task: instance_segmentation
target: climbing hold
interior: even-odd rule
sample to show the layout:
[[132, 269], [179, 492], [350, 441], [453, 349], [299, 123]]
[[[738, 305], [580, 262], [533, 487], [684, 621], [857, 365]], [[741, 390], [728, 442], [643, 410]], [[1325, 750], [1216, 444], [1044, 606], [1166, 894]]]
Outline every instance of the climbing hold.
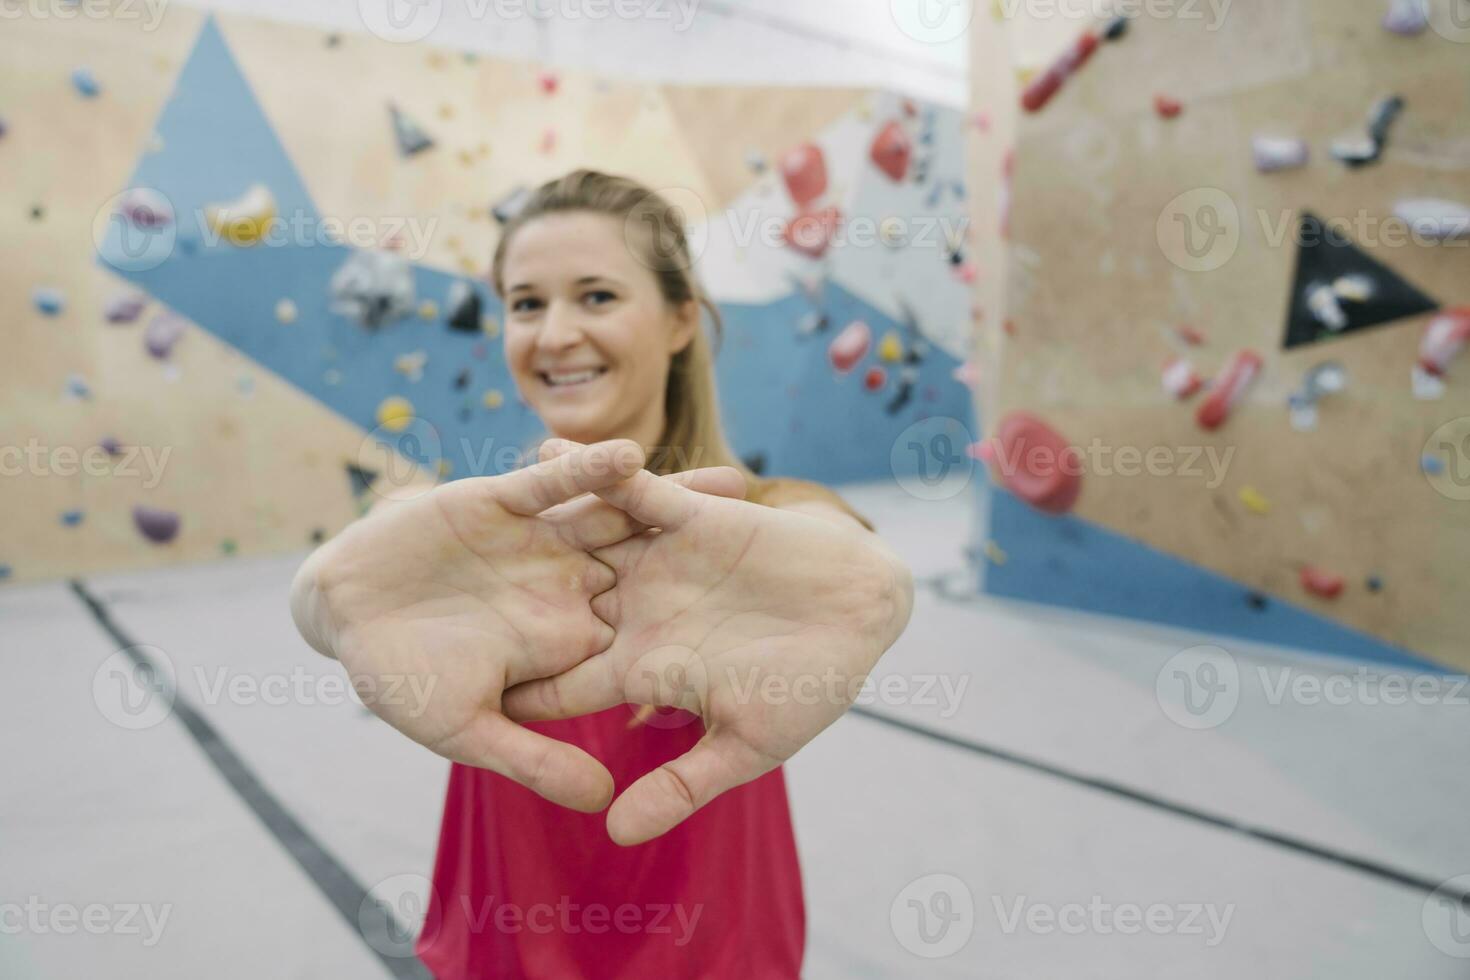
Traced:
[[1154, 100], [1154, 110], [1162, 119], [1174, 119], [1181, 115], [1184, 107], [1182, 101], [1166, 95], [1157, 94]]
[[1083, 33], [1070, 49], [1065, 52], [1048, 70], [1026, 86], [1021, 99], [1022, 108], [1028, 112], [1039, 112], [1055, 95], [1070, 76], [1082, 68], [1100, 46], [1098, 36], [1090, 30]]
[[418, 314], [420, 318], [427, 321], [431, 321], [437, 319], [439, 314], [439, 308], [437, 303], [431, 299], [425, 299], [419, 303], [418, 310]]
[[789, 222], [785, 228], [784, 239], [788, 245], [812, 258], [819, 258], [825, 255], [842, 217], [836, 207], [828, 207], [815, 212], [803, 212]]
[[467, 388], [470, 382], [472, 375], [469, 368], [462, 368], [456, 375], [453, 384], [454, 390], [461, 391]]
[[4, 564], [0, 564], [0, 580], [4, 580], [10, 578], [13, 572], [11, 566]]
[[1334, 599], [1342, 593], [1345, 583], [1343, 576], [1311, 566], [1301, 568], [1300, 579], [1302, 586], [1307, 592], [1324, 599]]
[[90, 399], [92, 392], [85, 379], [81, 375], [73, 374], [68, 376], [67, 383], [67, 392], [69, 396], [79, 400], [85, 400]]
[[132, 511], [135, 526], [144, 537], [155, 543], [166, 543], [177, 537], [181, 524], [181, 519], [178, 513], [144, 505], [135, 505]]
[[984, 552], [987, 559], [992, 563], [999, 566], [1006, 564], [1008, 560], [1008, 555], [994, 540], [987, 540], [984, 546]]
[[799, 146], [782, 156], [779, 163], [781, 173], [789, 194], [798, 207], [803, 209], [825, 193], [828, 185], [827, 169], [822, 149], [811, 142]]
[[876, 135], [870, 147], [870, 157], [874, 164], [894, 182], [901, 182], [907, 174], [912, 155], [912, 145], [908, 135], [901, 123], [896, 120], [890, 120]]
[[1114, 17], [1105, 27], [1102, 37], [1105, 41], [1116, 41], [1122, 39], [1128, 32], [1130, 25], [1130, 18], [1125, 15]]
[[394, 362], [394, 370], [405, 376], [409, 381], [415, 383], [422, 379], [423, 373], [428, 357], [428, 353], [422, 349], [398, 355]]
[[868, 368], [863, 381], [865, 390], [872, 392], [880, 391], [887, 382], [887, 371], [881, 366], [874, 365]]
[[43, 220], [45, 212], [43, 207], [39, 205], [33, 205], [30, 211], [31, 220], [38, 221]]
[[1421, 342], [1419, 354], [1419, 366], [1431, 375], [1437, 377], [1444, 375], [1451, 362], [1470, 340], [1470, 306], [1446, 310], [1427, 323]]
[[543, 93], [547, 95], [553, 95], [559, 90], [559, 78], [555, 73], [548, 71], [542, 71], [538, 77], [538, 83]]
[[1270, 509], [1270, 503], [1258, 490], [1250, 486], [1244, 486], [1238, 492], [1238, 498], [1243, 506], [1252, 513], [1258, 515], [1266, 515]]
[[951, 374], [954, 380], [973, 389], [978, 386], [980, 379], [980, 368], [974, 361], [966, 361], [957, 366]]
[[1360, 137], [1346, 137], [1334, 141], [1331, 145], [1331, 151], [1334, 158], [1355, 168], [1362, 167], [1376, 161], [1381, 154], [1381, 148], [1371, 139]]
[[1393, 0], [1382, 22], [1384, 29], [1401, 36], [1416, 36], [1423, 33], [1429, 24], [1426, 0]]
[[1253, 157], [1257, 171], [1261, 173], [1270, 173], [1300, 168], [1308, 164], [1310, 157], [1310, 150], [1306, 140], [1257, 135], [1252, 142]]
[[539, 146], [540, 153], [549, 154], [555, 151], [557, 143], [557, 131], [552, 127], [547, 127], [542, 134]]
[[318, 527], [313, 529], [310, 535], [310, 539], [313, 544], [321, 544], [326, 538], [326, 531], [322, 528]]
[[1470, 207], [1460, 202], [1437, 199], [1410, 199], [1400, 201], [1395, 205], [1394, 213], [1397, 218], [1407, 224], [1415, 235], [1433, 241], [1446, 241], [1470, 236]]
[[1376, 291], [1373, 279], [1365, 274], [1356, 273], [1338, 277], [1332, 284], [1332, 290], [1338, 299], [1345, 300], [1355, 303], [1366, 303], [1372, 299]]
[[236, 245], [243, 246], [254, 244], [262, 238], [276, 217], [277, 207], [274, 196], [264, 184], [254, 184], [249, 187], [241, 197], [229, 202], [207, 205], [205, 209], [206, 222], [213, 233]]
[[1349, 319], [1339, 303], [1340, 297], [1331, 284], [1315, 283], [1307, 288], [1306, 299], [1308, 309], [1318, 322], [1329, 330], [1336, 332], [1347, 326]]
[[280, 324], [293, 324], [298, 318], [298, 309], [294, 301], [288, 298], [282, 298], [275, 306], [275, 316]]
[[879, 237], [883, 244], [891, 248], [897, 248], [906, 245], [908, 239], [906, 223], [901, 218], [893, 216], [883, 218], [879, 226]]
[[798, 324], [798, 332], [803, 335], [808, 335], [825, 330], [831, 324], [827, 315], [820, 311], [810, 311], [804, 314]]
[[978, 267], [973, 261], [962, 261], [954, 265], [954, 275], [961, 282], [967, 285], [974, 284], [978, 278]]
[[1444, 461], [1440, 457], [1429, 454], [1424, 454], [1421, 458], [1420, 463], [1422, 472], [1429, 476], [1437, 476], [1443, 474], [1445, 467]]
[[501, 328], [499, 322], [496, 318], [488, 316], [481, 316], [481, 330], [484, 335], [493, 339], [499, 337]]
[[1069, 445], [1063, 436], [1035, 415], [1017, 411], [1005, 417], [997, 428], [995, 466], [1000, 484], [1030, 505], [1046, 513], [1061, 514], [1071, 510], [1080, 494], [1082, 469], [1081, 460], [1077, 450]]
[[828, 351], [829, 359], [834, 369], [841, 374], [849, 373], [867, 354], [871, 345], [871, 331], [869, 325], [859, 319], [850, 323], [830, 341]]
[[93, 72], [90, 68], [83, 66], [74, 69], [71, 74], [71, 80], [74, 88], [83, 98], [95, 98], [100, 94], [101, 88]]
[[414, 308], [415, 296], [412, 266], [402, 256], [379, 250], [354, 251], [333, 276], [330, 285], [332, 312], [351, 317], [362, 326], [372, 330], [405, 316]]
[[745, 158], [746, 167], [755, 175], [760, 175], [764, 173], [768, 165], [764, 155], [757, 150], [752, 149], [747, 151]]
[[1396, 95], [1384, 98], [1375, 103], [1370, 111], [1368, 121], [1368, 134], [1366, 138], [1348, 137], [1333, 141], [1332, 150], [1334, 157], [1354, 168], [1362, 167], [1377, 161], [1386, 147], [1390, 131], [1394, 122], [1405, 107], [1405, 100]]
[[160, 228], [173, 224], [175, 217], [174, 209], [170, 201], [160, 192], [148, 187], [134, 187], [125, 191], [117, 198], [116, 213], [134, 227], [146, 230]]
[[1244, 350], [1237, 353], [1225, 370], [1212, 383], [1208, 397], [1200, 404], [1196, 414], [1197, 424], [1208, 430], [1214, 430], [1223, 424], [1262, 368], [1264, 362], [1260, 355], [1250, 350]]
[[885, 334], [880, 343], [878, 351], [879, 357], [886, 362], [897, 362], [903, 358], [903, 348], [898, 333], [890, 330]]
[[1376, 574], [1370, 574], [1365, 580], [1365, 586], [1368, 591], [1372, 593], [1378, 593], [1382, 591], [1384, 584], [1382, 578]]
[[485, 392], [482, 399], [484, 407], [491, 410], [499, 409], [504, 403], [504, 396], [499, 390], [491, 389]]
[[414, 409], [412, 404], [406, 399], [399, 396], [390, 396], [382, 401], [377, 409], [376, 418], [379, 425], [391, 432], [400, 432], [407, 428], [414, 417]]
[[104, 317], [108, 323], [117, 324], [123, 324], [135, 322], [147, 304], [147, 295], [137, 292], [122, 292], [114, 295], [104, 306]]
[[390, 102], [388, 106], [393, 131], [400, 154], [405, 158], [431, 148], [435, 143], [421, 127], [394, 104]]
[[488, 345], [482, 342], [473, 345], [471, 349], [471, 356], [478, 360], [485, 360], [488, 356]]
[[477, 333], [482, 330], [482, 302], [478, 293], [468, 281], [456, 279], [451, 284], [446, 298], [447, 324], [451, 329], [464, 332]]
[[1246, 601], [1251, 608], [1256, 611], [1264, 611], [1267, 606], [1269, 601], [1267, 597], [1263, 593], [1253, 591], [1247, 594]]
[[221, 552], [226, 555], [232, 555], [236, 553], [238, 548], [237, 543], [232, 539], [226, 539], [221, 540]]
[[35, 287], [32, 292], [32, 301], [38, 311], [47, 316], [57, 316], [64, 307], [64, 297], [60, 290], [53, 287]]
[[1348, 381], [1347, 371], [1336, 360], [1316, 364], [1306, 372], [1301, 388], [1289, 397], [1292, 427], [1298, 431], [1311, 431], [1316, 428], [1318, 416], [1318, 404], [1326, 395], [1340, 392], [1346, 388]]
[[529, 202], [532, 193], [527, 187], [518, 187], [513, 190], [490, 206], [490, 212], [492, 216], [499, 224], [504, 225], [514, 218], [525, 206]]
[[148, 353], [156, 359], [163, 360], [169, 358], [174, 347], [185, 333], [188, 323], [183, 318], [168, 310], [160, 310], [150, 321], [145, 329], [143, 339], [144, 346]]
[[1175, 334], [1181, 341], [1190, 346], [1202, 346], [1207, 343], [1207, 338], [1199, 329], [1189, 324], [1180, 324], [1175, 329]]
[[80, 525], [84, 520], [85, 515], [83, 511], [79, 509], [74, 509], [63, 512], [60, 516], [60, 520], [64, 527], [75, 527]]
[[1163, 368], [1161, 379], [1164, 390], [1180, 401], [1187, 399], [1199, 391], [1203, 384], [1203, 380], [1188, 359], [1175, 357], [1167, 360]]
[[116, 457], [122, 453], [123, 448], [119, 440], [114, 437], [109, 435], [101, 438], [98, 443], [99, 447], [110, 456]]

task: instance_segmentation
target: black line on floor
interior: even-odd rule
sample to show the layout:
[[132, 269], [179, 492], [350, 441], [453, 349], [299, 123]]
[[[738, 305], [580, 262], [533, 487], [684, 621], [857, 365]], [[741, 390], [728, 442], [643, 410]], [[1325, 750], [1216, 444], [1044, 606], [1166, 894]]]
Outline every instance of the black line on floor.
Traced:
[[[396, 957], [381, 950], [403, 944], [396, 938], [406, 935], [389, 908], [373, 899], [379, 910], [364, 921], [359, 917], [369, 894], [346, 867], [315, 838], [268, 789], [243, 760], [220, 735], [211, 723], [175, 691], [171, 710], [223, 778], [317, 887], [355, 934], [359, 935], [390, 975], [399, 980], [432, 980], [431, 974], [416, 957]], [[136, 664], [152, 668], [155, 676], [164, 676], [138, 647], [138, 643], [118, 626], [104, 603], [92, 595], [81, 580], [72, 580], [69, 585], [99, 625]]]
[[850, 713], [929, 739], [1070, 783], [1091, 789], [1318, 859], [1383, 880], [1427, 893], [1439, 892], [1456, 897], [1466, 911], [1470, 913], [1470, 892], [1459, 893], [1447, 888], [1442, 891], [1440, 882], [1372, 860], [1167, 800], [1106, 779], [1085, 775], [1004, 749], [974, 741], [896, 718], [886, 713], [855, 705]]

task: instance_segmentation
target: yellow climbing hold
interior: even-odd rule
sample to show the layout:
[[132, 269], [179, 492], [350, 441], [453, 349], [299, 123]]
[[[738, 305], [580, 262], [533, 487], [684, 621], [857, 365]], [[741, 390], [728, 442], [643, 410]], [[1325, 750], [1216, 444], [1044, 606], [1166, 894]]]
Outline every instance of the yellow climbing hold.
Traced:
[[482, 331], [487, 337], [496, 338], [500, 335], [500, 323], [493, 317], [487, 315], [482, 317], [481, 325]]
[[1244, 486], [1238, 492], [1238, 497], [1243, 506], [1254, 514], [1263, 515], [1270, 511], [1270, 503], [1258, 490], [1250, 486]]
[[500, 408], [504, 402], [504, 396], [499, 390], [491, 389], [485, 392], [483, 396], [483, 404], [488, 409], [494, 410]]
[[984, 548], [987, 559], [996, 565], [1004, 565], [1008, 559], [1008, 554], [993, 541], [987, 541]]
[[298, 314], [298, 310], [296, 304], [290, 298], [284, 298], [278, 301], [275, 310], [275, 315], [278, 321], [282, 324], [290, 324], [296, 321]]
[[442, 478], [447, 478], [453, 473], [453, 464], [447, 459], [440, 459], [437, 463], [436, 467], [438, 475]]
[[437, 319], [439, 311], [438, 304], [432, 300], [424, 300], [420, 305], [418, 311], [420, 318], [429, 321]]
[[276, 217], [277, 209], [275, 200], [269, 189], [261, 184], [254, 184], [237, 200], [218, 204], [208, 205], [205, 210], [206, 222], [215, 234], [236, 245], [251, 245], [260, 240]]
[[377, 420], [379, 425], [391, 432], [400, 432], [407, 428], [414, 417], [414, 409], [412, 405], [407, 399], [397, 396], [391, 396], [380, 403], [377, 412]]
[[896, 331], [889, 331], [883, 336], [878, 352], [881, 359], [891, 363], [901, 360], [903, 353], [902, 344]]

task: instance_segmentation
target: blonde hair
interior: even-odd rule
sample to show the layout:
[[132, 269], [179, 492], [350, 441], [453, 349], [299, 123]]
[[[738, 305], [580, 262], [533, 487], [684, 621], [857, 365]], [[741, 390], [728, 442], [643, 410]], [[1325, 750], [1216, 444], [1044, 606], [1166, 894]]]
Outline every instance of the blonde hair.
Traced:
[[[708, 313], [717, 339], [722, 335], [724, 321], [694, 275], [682, 213], [658, 193], [629, 178], [581, 168], [538, 187], [504, 227], [492, 261], [491, 281], [498, 295], [504, 296], [503, 270], [508, 246], [520, 228], [544, 215], [561, 212], [586, 212], [611, 216], [623, 222], [629, 247], [637, 250], [637, 258], [653, 272], [664, 301], [676, 309], [691, 301]], [[723, 434], [713, 372], [713, 350], [700, 324], [688, 345], [672, 356], [664, 398], [664, 430], [647, 463], [648, 469], [660, 475], [703, 466], [729, 465], [741, 470], [750, 484], [758, 482], [730, 448]], [[647, 234], [633, 233], [634, 226], [647, 230]]]

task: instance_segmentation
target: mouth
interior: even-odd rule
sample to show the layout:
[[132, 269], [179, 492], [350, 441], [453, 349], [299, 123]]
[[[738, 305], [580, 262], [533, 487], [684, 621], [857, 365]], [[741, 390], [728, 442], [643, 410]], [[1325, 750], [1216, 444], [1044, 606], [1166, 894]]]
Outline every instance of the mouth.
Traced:
[[537, 372], [538, 378], [547, 386], [556, 389], [570, 389], [589, 384], [607, 373], [608, 369], [606, 366], [571, 371]]

